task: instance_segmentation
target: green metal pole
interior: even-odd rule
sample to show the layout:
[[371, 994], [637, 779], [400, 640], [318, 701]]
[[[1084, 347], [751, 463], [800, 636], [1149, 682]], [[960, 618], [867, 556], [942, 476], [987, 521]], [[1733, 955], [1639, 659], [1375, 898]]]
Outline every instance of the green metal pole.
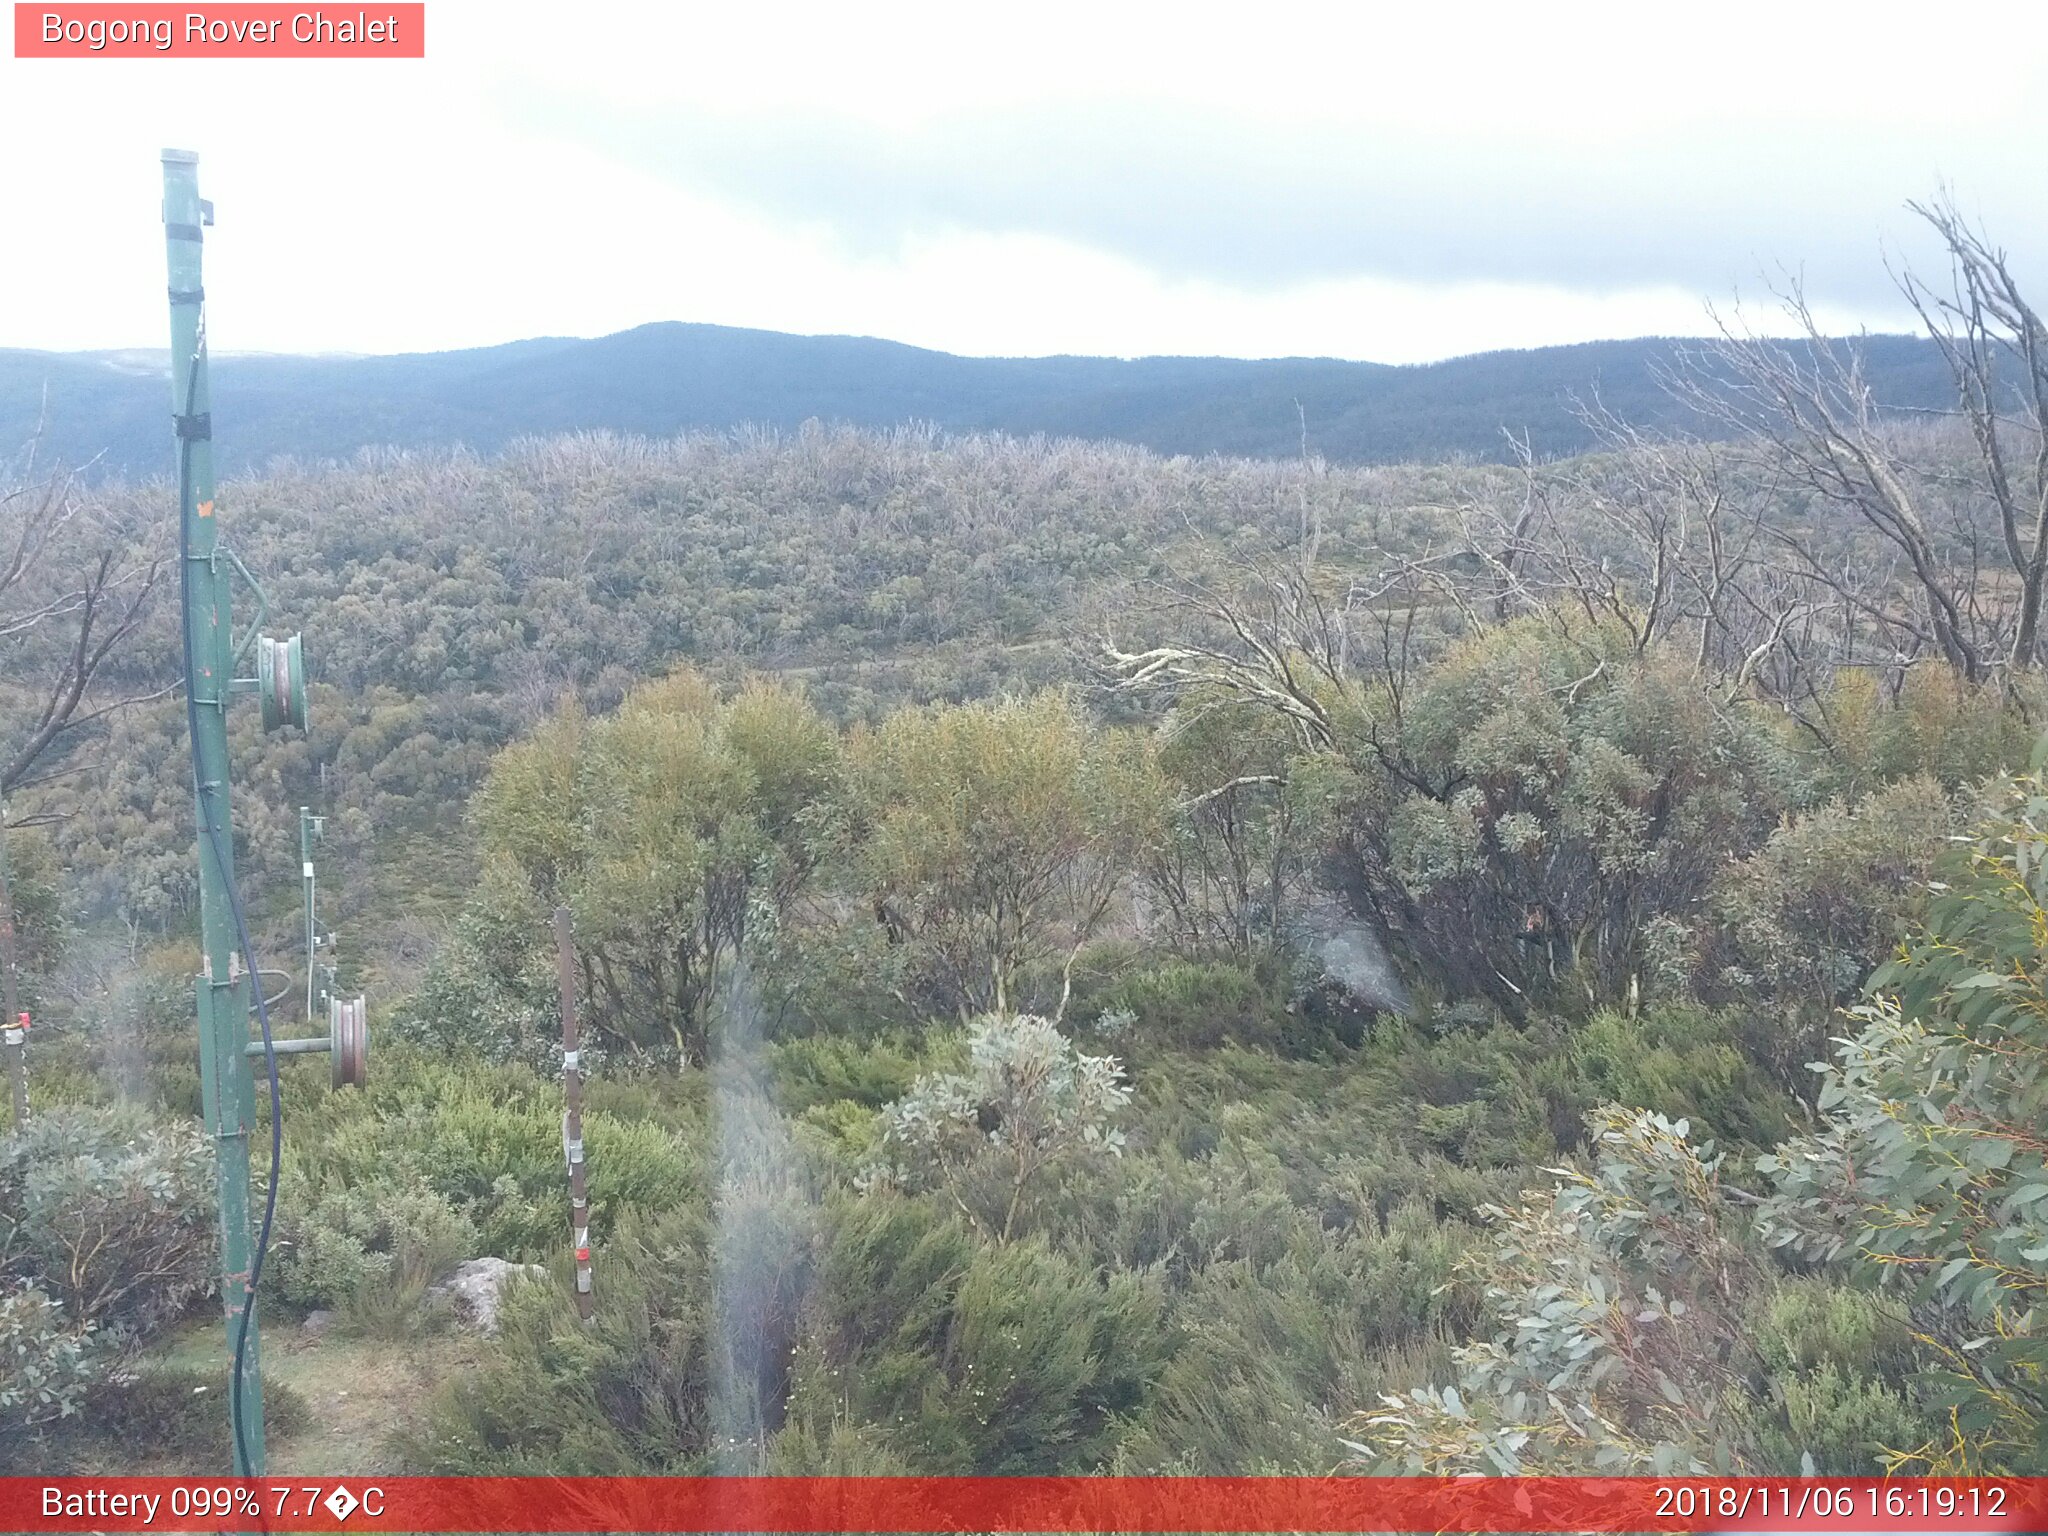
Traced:
[[[243, 974], [230, 895], [232, 849], [226, 711], [233, 691], [229, 569], [216, 555], [217, 543], [202, 282], [203, 229], [212, 211], [198, 196], [196, 153], [167, 149], [162, 156], [171, 328], [171, 384], [181, 468], [181, 526], [185, 551], [183, 624], [191, 687], [203, 953], [197, 991], [203, 1110], [216, 1147], [222, 1286], [231, 1362], [245, 1304], [252, 1256], [250, 1217], [250, 1138], [255, 1129], [253, 1077], [247, 1058], [250, 978]], [[251, 1316], [238, 1397], [241, 1409], [235, 1471], [238, 1476], [260, 1476], [264, 1469], [261, 1387], [257, 1329]]]

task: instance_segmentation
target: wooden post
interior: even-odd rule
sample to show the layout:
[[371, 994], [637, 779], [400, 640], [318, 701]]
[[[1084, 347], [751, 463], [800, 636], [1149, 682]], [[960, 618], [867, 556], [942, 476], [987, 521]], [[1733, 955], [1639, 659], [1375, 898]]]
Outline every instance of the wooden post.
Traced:
[[575, 1300], [580, 1318], [587, 1324], [593, 1317], [593, 1299], [589, 1217], [581, 1116], [581, 1082], [578, 1021], [576, 1009], [574, 952], [569, 908], [557, 907], [554, 917], [562, 1023], [563, 1070], [566, 1105], [563, 1137], [570, 1184], [572, 1239], [575, 1264]]
[[7, 837], [4, 804], [0, 804], [0, 1044], [4, 1044], [11, 1082], [12, 1124], [17, 1132], [25, 1125], [28, 1113], [27, 1106], [25, 1056], [25, 1029], [17, 1008], [14, 911], [7, 859]]

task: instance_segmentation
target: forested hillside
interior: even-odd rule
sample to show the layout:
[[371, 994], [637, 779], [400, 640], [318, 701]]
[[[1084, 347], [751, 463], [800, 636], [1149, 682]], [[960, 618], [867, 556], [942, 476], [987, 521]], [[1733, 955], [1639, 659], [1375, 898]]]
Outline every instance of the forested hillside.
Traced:
[[[1909, 424], [1857, 406], [1869, 376], [1754, 344], [1722, 354], [1726, 441], [1588, 416], [1589, 454], [1504, 464], [1357, 467], [921, 430], [551, 437], [490, 455], [391, 451], [225, 482], [217, 515], [313, 661], [312, 729], [266, 736], [235, 718], [237, 855], [267, 963], [296, 965], [299, 805], [330, 818], [320, 860], [343, 974], [368, 986], [375, 1043], [368, 1087], [330, 1092], [325, 1068], [284, 1068], [285, 1148], [267, 1304], [279, 1468], [337, 1463], [291, 1380], [345, 1357], [382, 1410], [351, 1465], [457, 1472], [2041, 1471], [2048, 1407], [2032, 1310], [2048, 1275], [2048, 1162], [2038, 1120], [2048, 789], [2039, 777], [2044, 550], [2017, 514], [2044, 493], [2009, 419]], [[34, 1029], [29, 1130], [2, 1143], [1, 1454], [44, 1469], [221, 1456], [217, 1385], [209, 1151], [193, 1121], [191, 790], [168, 604], [150, 599], [171, 512], [162, 487], [78, 482], [28, 466], [7, 506], [66, 509], [38, 569], [97, 599], [44, 612], [4, 584], [8, 741], [57, 716], [107, 614], [133, 617], [7, 809]], [[551, 912], [573, 914], [598, 1304], [587, 1326], [571, 1306]], [[433, 1284], [479, 1255], [541, 1266], [509, 1284], [487, 1347]], [[1801, 387], [1819, 414], [1770, 410]]]
[[[386, 357], [217, 356], [214, 363], [215, 406], [237, 429], [217, 445], [225, 468], [264, 468], [273, 458], [346, 459], [365, 446], [500, 448], [520, 436], [594, 430], [651, 435], [746, 426], [793, 430], [808, 420], [885, 429], [913, 420], [957, 432], [1037, 433], [1140, 444], [1165, 454], [1295, 456], [1303, 446], [1343, 464], [1507, 457], [1504, 430], [1528, 437], [1543, 455], [1579, 453], [1592, 442], [1572, 404], [1595, 395], [1641, 426], [1703, 426], [1654, 381], [1685, 343], [1643, 339], [1486, 354], [1406, 368], [1320, 358], [1255, 361], [1215, 358], [965, 358], [862, 337], [810, 337], [669, 322], [589, 340], [545, 338], [468, 351]], [[160, 353], [55, 354], [0, 350], [0, 443], [24, 441], [47, 400], [50, 450], [131, 477], [168, 471], [164, 421], [168, 388]], [[1870, 337], [1865, 350], [1879, 397], [1896, 409], [1925, 409], [1946, 401], [1952, 385], [1938, 348], [1921, 337]]]

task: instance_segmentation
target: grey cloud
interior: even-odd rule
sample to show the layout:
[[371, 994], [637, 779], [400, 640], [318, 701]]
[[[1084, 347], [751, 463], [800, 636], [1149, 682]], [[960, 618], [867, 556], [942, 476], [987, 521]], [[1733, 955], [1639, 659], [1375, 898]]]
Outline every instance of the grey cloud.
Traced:
[[1891, 314], [1898, 310], [1879, 242], [1916, 234], [1901, 205], [1946, 178], [1990, 217], [1994, 235], [2022, 251], [2048, 234], [2037, 178], [2005, 144], [1872, 131], [1867, 124], [1790, 130], [1763, 125], [1573, 142], [1533, 120], [1525, 133], [1479, 139], [1450, 121], [1365, 132], [1278, 132], [1228, 115], [1100, 107], [969, 114], [902, 133], [842, 119], [741, 118], [678, 112], [642, 117], [564, 99], [538, 108], [549, 124], [641, 169], [785, 221], [827, 227], [856, 254], [887, 254], [917, 235], [960, 230], [1057, 236], [1133, 260], [1170, 279], [1206, 279], [1253, 291], [1362, 275], [1431, 282], [1540, 282], [1588, 292], [1667, 284], [1719, 298], [1781, 264], [1801, 269], [1814, 299]]

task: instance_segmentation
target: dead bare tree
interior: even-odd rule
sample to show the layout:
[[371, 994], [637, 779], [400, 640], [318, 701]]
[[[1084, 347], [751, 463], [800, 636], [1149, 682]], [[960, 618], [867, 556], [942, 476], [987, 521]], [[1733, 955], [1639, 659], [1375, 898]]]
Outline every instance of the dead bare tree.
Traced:
[[25, 724], [0, 762], [0, 1007], [11, 1086], [13, 1122], [18, 1127], [26, 1116], [24, 1041], [17, 1013], [15, 909], [8, 873], [6, 796], [34, 781], [31, 774], [75, 729], [118, 708], [128, 699], [101, 699], [93, 689], [109, 659], [142, 621], [161, 562], [132, 556], [126, 544], [86, 514], [72, 474], [61, 469], [39, 474], [33, 437], [13, 474], [0, 478], [0, 657], [0, 721], [12, 716]]
[[1978, 626], [1971, 621], [1970, 597], [1957, 566], [1945, 557], [1913, 486], [1915, 468], [1897, 451], [1864, 375], [1859, 348], [1823, 335], [1796, 284], [1785, 295], [1786, 309], [1805, 335], [1792, 346], [1723, 324], [1722, 338], [1703, 355], [1688, 356], [1673, 388], [1694, 407], [1758, 448], [1791, 482], [1857, 514], [1904, 558], [1906, 576], [1926, 613], [1926, 634], [1945, 660], [1972, 682], [1985, 680], [1994, 664]]
[[1686, 355], [1666, 383], [1686, 404], [1754, 449], [1789, 484], [1850, 512], [1892, 552], [1895, 584], [1886, 592], [1846, 579], [1840, 550], [1825, 550], [1784, 528], [1772, 529], [1773, 540], [1808, 580], [1831, 589], [1843, 615], [1855, 615], [1901, 666], [1925, 654], [1937, 655], [1971, 683], [2006, 680], [2039, 664], [2044, 591], [2048, 591], [2048, 331], [2023, 296], [2006, 255], [1963, 217], [1947, 193], [1929, 203], [1908, 205], [1939, 236], [1950, 263], [1949, 281], [1939, 289], [1908, 268], [1894, 270], [1895, 280], [1948, 361], [1976, 462], [1962, 462], [1923, 432], [1914, 442], [1910, 423], [1874, 397], [1859, 342], [1824, 336], [1796, 279], [1776, 291], [1795, 336], [1783, 341], [1717, 318], [1720, 338], [1703, 351]]
[[[1516, 508], [1467, 508], [1464, 526], [1472, 557], [1493, 573], [1494, 618], [1539, 613], [1562, 625], [1571, 615], [1627, 633], [1638, 655], [1658, 644], [1683, 644], [1700, 676], [1724, 707], [1745, 696], [1774, 703], [1821, 744], [1833, 740], [1830, 699], [1833, 681], [1843, 667], [1874, 671], [1890, 689], [1932, 649], [1931, 630], [1900, 602], [1903, 561], [1894, 547], [1834, 532], [1823, 538], [1787, 514], [1785, 476], [1773, 453], [1686, 435], [1647, 433], [1611, 414], [1595, 397], [1578, 411], [1597, 447], [1593, 453], [1548, 464], [1511, 438], [1525, 487]], [[1976, 623], [1996, 624], [1980, 604], [1967, 609]]]
[[15, 729], [0, 763], [0, 796], [36, 783], [53, 755], [80, 729], [125, 707], [169, 693], [176, 683], [136, 682], [130, 670], [110, 689], [116, 658], [147, 617], [164, 560], [137, 548], [134, 538], [101, 504], [83, 494], [74, 471], [40, 468], [32, 441], [11, 474], [0, 480], [0, 651], [11, 697], [0, 700]]
[[1201, 685], [1218, 696], [1274, 709], [1287, 719], [1304, 746], [1322, 750], [1335, 744], [1332, 697], [1347, 687], [1349, 636], [1343, 609], [1321, 590], [1318, 571], [1306, 560], [1259, 564], [1241, 591], [1231, 591], [1214, 582], [1191, 578], [1145, 584], [1141, 600], [1155, 617], [1168, 619], [1180, 633], [1173, 642], [1134, 652], [1123, 650], [1113, 636], [1103, 638], [1103, 657], [1121, 689], [1180, 689]]
[[[2048, 584], [2048, 330], [2021, 292], [2007, 255], [1962, 215], [1946, 189], [1932, 201], [1907, 205], [1939, 236], [1951, 263], [1947, 288], [1937, 290], [1907, 267], [1895, 272], [1896, 281], [1949, 363], [1961, 411], [1979, 455], [1983, 485], [1995, 506], [2004, 553], [2019, 582], [2018, 612], [2005, 662], [2015, 672], [2037, 664], [2044, 584]], [[2008, 382], [2004, 368], [2015, 368], [2018, 378]]]

